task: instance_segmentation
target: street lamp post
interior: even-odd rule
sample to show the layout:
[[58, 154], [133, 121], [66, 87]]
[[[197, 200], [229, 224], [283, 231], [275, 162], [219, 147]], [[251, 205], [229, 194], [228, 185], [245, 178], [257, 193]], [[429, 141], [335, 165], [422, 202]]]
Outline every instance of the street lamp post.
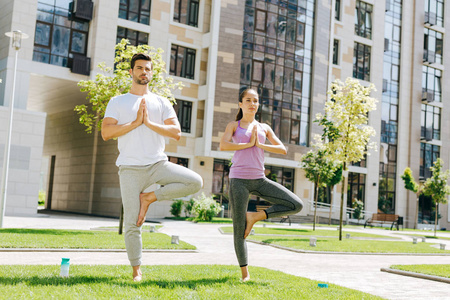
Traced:
[[15, 57], [13, 78], [12, 95], [11, 100], [9, 106], [9, 121], [8, 123], [6, 141], [4, 151], [3, 166], [3, 170], [1, 190], [0, 215], [0, 228], [3, 228], [3, 222], [6, 204], [7, 186], [8, 175], [11, 143], [12, 124], [13, 118], [14, 105], [15, 91], [16, 77], [17, 67], [18, 53], [21, 47], [21, 43], [22, 39], [29, 38], [27, 34], [23, 33], [19, 30], [16, 31], [8, 32], [4, 34], [12, 39], [12, 47], [15, 48]]

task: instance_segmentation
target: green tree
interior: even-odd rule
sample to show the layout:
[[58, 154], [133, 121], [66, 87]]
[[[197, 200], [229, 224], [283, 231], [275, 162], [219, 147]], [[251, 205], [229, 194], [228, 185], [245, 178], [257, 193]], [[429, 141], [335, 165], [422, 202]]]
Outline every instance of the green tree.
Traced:
[[79, 116], [80, 123], [86, 126], [86, 131], [90, 134], [95, 126], [97, 130], [101, 130], [101, 123], [109, 100], [114, 97], [128, 92], [131, 86], [131, 78], [129, 74], [130, 64], [131, 57], [136, 53], [148, 53], [152, 59], [153, 65], [153, 78], [149, 83], [150, 90], [154, 93], [167, 98], [174, 104], [173, 90], [182, 88], [182, 82], [174, 83], [172, 77], [168, 76], [162, 56], [163, 50], [159, 48], [157, 49], [147, 45], [131, 46], [128, 40], [122, 39], [115, 47], [115, 68], [107, 67], [105, 63], [101, 63], [97, 66], [100, 72], [96, 74], [95, 79], [80, 81], [78, 85], [81, 91], [87, 93], [88, 104], [76, 105], [75, 110]]
[[[366, 87], [362, 86], [357, 79], [347, 78], [345, 83], [338, 80], [333, 83], [328, 93], [330, 100], [325, 103], [325, 115], [318, 114], [316, 118], [319, 125], [323, 126], [323, 131], [322, 138], [325, 142], [325, 146], [332, 160], [338, 161], [342, 162], [343, 174], [347, 171], [350, 164], [358, 162], [363, 158], [365, 154], [369, 155], [368, 150], [375, 147], [375, 143], [369, 143], [371, 137], [375, 135], [375, 131], [372, 127], [368, 125], [368, 116], [369, 112], [375, 110], [377, 100], [369, 96], [371, 91], [375, 89], [373, 83]], [[342, 240], [342, 230], [345, 187], [342, 183], [341, 194], [340, 217], [339, 240]]]
[[423, 193], [427, 196], [431, 196], [432, 200], [435, 204], [435, 225], [434, 236], [436, 236], [436, 232], [438, 217], [439, 205], [440, 203], [445, 204], [447, 203], [447, 196], [450, 195], [450, 188], [447, 184], [450, 174], [450, 170], [442, 171], [443, 164], [443, 160], [439, 157], [433, 164], [430, 168], [432, 172], [432, 176], [425, 181], [423, 188]]
[[405, 189], [409, 190], [415, 193], [416, 195], [416, 210], [415, 215], [414, 228], [417, 229], [418, 221], [418, 213], [419, 201], [419, 197], [422, 192], [422, 185], [416, 182], [412, 174], [412, 170], [408, 167], [406, 168], [405, 168], [404, 172], [401, 176], [404, 182]]
[[314, 211], [313, 230], [315, 230], [317, 208], [318, 196], [318, 189], [321, 187], [325, 187], [327, 183], [331, 180], [336, 171], [339, 167], [340, 164], [334, 161], [330, 160], [327, 151], [321, 143], [318, 143], [313, 145], [314, 150], [310, 150], [309, 152], [302, 156], [301, 160], [303, 169], [307, 178], [314, 183], [314, 203], [315, 207]]

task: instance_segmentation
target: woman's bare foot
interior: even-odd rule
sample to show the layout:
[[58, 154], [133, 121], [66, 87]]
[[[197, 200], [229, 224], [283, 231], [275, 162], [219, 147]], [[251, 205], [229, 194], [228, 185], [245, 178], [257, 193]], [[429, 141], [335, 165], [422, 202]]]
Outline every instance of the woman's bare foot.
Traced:
[[133, 281], [138, 282], [142, 281], [142, 273], [140, 269], [140, 266], [133, 266]]
[[246, 282], [250, 280], [250, 275], [248, 271], [248, 266], [244, 266], [246, 267], [241, 267], [242, 277], [241, 282], [245, 283]]
[[140, 196], [140, 209], [138, 217], [138, 220], [136, 224], [139, 228], [145, 221], [146, 213], [147, 213], [149, 206], [149, 205], [157, 200], [155, 195], [153, 191], [149, 193], [141, 193]]
[[252, 228], [256, 222], [266, 219], [266, 215], [265, 211], [261, 211], [257, 212], [247, 212], [246, 215], [246, 228], [244, 234], [244, 240], [250, 233]]

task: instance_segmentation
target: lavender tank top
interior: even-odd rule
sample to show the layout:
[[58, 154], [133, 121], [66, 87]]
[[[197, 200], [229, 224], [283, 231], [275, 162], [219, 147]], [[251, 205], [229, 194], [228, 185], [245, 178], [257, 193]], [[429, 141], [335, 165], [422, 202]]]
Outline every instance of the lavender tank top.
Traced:
[[[249, 148], [235, 151], [235, 153], [232, 159], [232, 165], [230, 169], [229, 178], [250, 179], [257, 179], [265, 177], [264, 170], [264, 150], [255, 146]], [[238, 121], [238, 126], [232, 138], [233, 142], [238, 143], [247, 143], [250, 141], [252, 130], [240, 127], [240, 121]], [[264, 143], [266, 138], [265, 132], [260, 123], [258, 123], [258, 138], [260, 143]]]

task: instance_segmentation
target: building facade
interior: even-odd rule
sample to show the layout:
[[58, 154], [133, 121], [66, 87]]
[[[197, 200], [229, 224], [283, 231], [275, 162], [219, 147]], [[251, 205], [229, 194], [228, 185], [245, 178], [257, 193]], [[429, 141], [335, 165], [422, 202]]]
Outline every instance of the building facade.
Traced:
[[[20, 30], [30, 35], [19, 52], [15, 117], [13, 125], [13, 152], [6, 213], [34, 213], [36, 209], [39, 189], [46, 190], [46, 209], [118, 217], [121, 205], [120, 191], [115, 161], [118, 154], [116, 141], [103, 142], [98, 132], [87, 134], [74, 111], [74, 106], [88, 102], [76, 82], [94, 78], [101, 62], [113, 67], [114, 45], [124, 37], [133, 45], [146, 44], [163, 49], [168, 73], [186, 86], [175, 93], [176, 109], [183, 133], [180, 141], [166, 140], [166, 152], [170, 160], [198, 172], [204, 179], [203, 193], [212, 194], [228, 209], [228, 170], [232, 153], [219, 151], [219, 143], [228, 122], [233, 121], [238, 108], [238, 94], [247, 87], [254, 87], [259, 91], [261, 107], [256, 119], [270, 125], [288, 149], [287, 156], [266, 153], [266, 175], [287, 187], [304, 200], [305, 208], [299, 213], [300, 217], [313, 215], [313, 186], [305, 177], [300, 165], [300, 157], [309, 150], [314, 135], [322, 132], [314, 121], [316, 114], [322, 112], [330, 83], [336, 79], [357, 78], [364, 85], [374, 83], [378, 90], [371, 95], [378, 99], [377, 110], [369, 114], [370, 125], [377, 131], [378, 150], [350, 167], [345, 184], [345, 205], [350, 208], [355, 198], [363, 201], [367, 219], [375, 212], [394, 213], [402, 216], [406, 227], [413, 227], [417, 216], [419, 228], [433, 225], [435, 210], [431, 199], [405, 191], [400, 177], [406, 167], [410, 167], [416, 179], [422, 181], [431, 176], [429, 168], [437, 157], [443, 157], [446, 170], [449, 165], [450, 126], [444, 116], [449, 114], [445, 82], [449, 68], [443, 49], [450, 46], [444, 32], [450, 25], [444, 17], [450, 10], [443, 0], [418, 0], [408, 6], [400, 0], [375, 1], [307, 0], [66, 0], [1, 0], [0, 73], [3, 82], [0, 86], [1, 124], [6, 124], [6, 113], [12, 90], [14, 52], [3, 32]], [[331, 198], [340, 199], [340, 185], [320, 191], [320, 201], [325, 204], [318, 211], [319, 216], [328, 217]], [[168, 217], [171, 202], [153, 204], [147, 217]], [[441, 204], [439, 226], [447, 228], [450, 221], [449, 206]], [[332, 203], [331, 217], [338, 220], [339, 204], [337, 200]], [[249, 210], [265, 201], [254, 196], [250, 201]], [[0, 129], [0, 148], [4, 145], [4, 125]]]

